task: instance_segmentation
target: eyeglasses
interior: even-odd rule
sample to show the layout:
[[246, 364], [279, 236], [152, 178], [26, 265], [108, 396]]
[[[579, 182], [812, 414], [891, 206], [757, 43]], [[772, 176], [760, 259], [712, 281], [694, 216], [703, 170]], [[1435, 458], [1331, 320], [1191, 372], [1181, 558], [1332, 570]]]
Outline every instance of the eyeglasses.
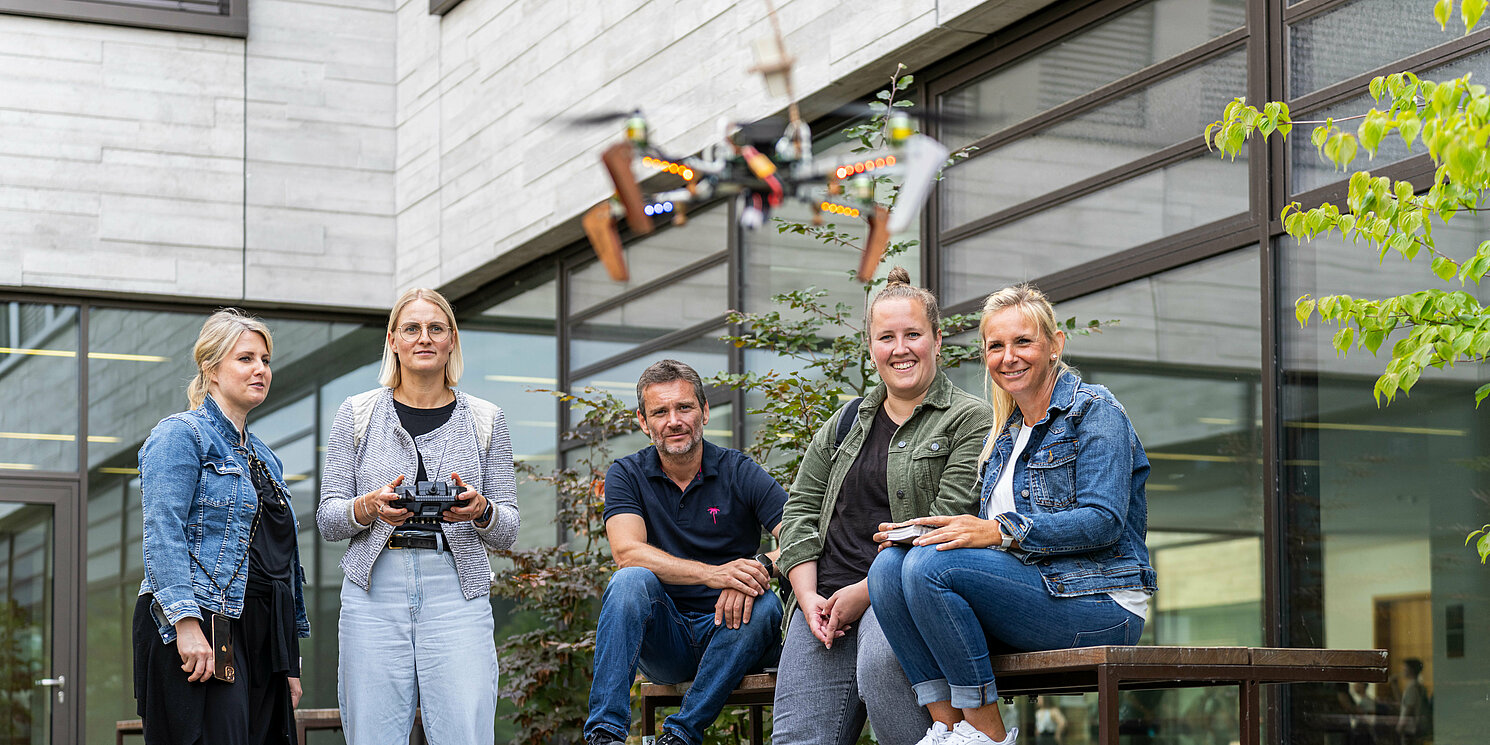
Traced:
[[442, 342], [450, 336], [450, 328], [443, 323], [435, 322], [426, 325], [410, 322], [399, 327], [398, 331], [401, 338], [407, 342], [417, 342], [423, 333], [427, 333], [431, 341], [437, 343]]

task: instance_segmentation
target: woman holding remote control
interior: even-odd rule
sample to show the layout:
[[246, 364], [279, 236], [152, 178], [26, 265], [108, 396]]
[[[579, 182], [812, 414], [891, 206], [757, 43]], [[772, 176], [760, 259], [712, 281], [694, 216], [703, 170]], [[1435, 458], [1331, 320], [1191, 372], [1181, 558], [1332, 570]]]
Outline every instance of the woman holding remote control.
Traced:
[[988, 296], [980, 324], [995, 420], [980, 457], [981, 503], [978, 515], [920, 518], [911, 522], [933, 527], [908, 549], [890, 545], [878, 556], [870, 572], [870, 592], [884, 632], [922, 703], [936, 721], [920, 743], [958, 745], [1014, 744], [1018, 728], [1007, 730], [1001, 717], [990, 654], [1138, 643], [1156, 581], [1145, 543], [1147, 458], [1125, 411], [1105, 387], [1086, 383], [1061, 358], [1065, 341], [1052, 306], [1036, 288], [1021, 284]]
[[[329, 436], [317, 520], [321, 536], [328, 541], [351, 540], [343, 560], [338, 670], [340, 711], [347, 740], [352, 743], [389, 743], [407, 740], [419, 706], [425, 735], [433, 743], [492, 743], [497, 690], [497, 662], [489, 594], [492, 575], [487, 551], [510, 548], [519, 528], [512, 449], [505, 419], [498, 407], [455, 389], [463, 368], [458, 331], [450, 304], [436, 291], [412, 288], [401, 295], [389, 314], [379, 388], [348, 398], [340, 407]], [[433, 507], [433, 511], [403, 509], [411, 498]], [[456, 500], [440, 512], [438, 500]]]
[[873, 536], [880, 522], [907, 520], [916, 516], [964, 514], [976, 509], [976, 457], [992, 419], [987, 403], [955, 387], [938, 367], [941, 339], [938, 303], [930, 291], [910, 285], [907, 271], [896, 267], [870, 304], [865, 323], [869, 349], [881, 382], [862, 398], [842, 408], [823, 424], [806, 451], [784, 512], [777, 565], [794, 590], [773, 708], [773, 743], [843, 745], [856, 742], [867, 716], [881, 742], [896, 743], [913, 740], [930, 725], [927, 713], [916, 702], [871, 610], [866, 575], [878, 548]]
[[288, 744], [295, 742], [294, 710], [301, 696], [298, 639], [309, 634], [302, 593], [304, 578], [296, 543], [297, 527], [280, 459], [245, 427], [248, 413], [265, 400], [270, 386], [272, 338], [266, 325], [231, 308], [214, 313], [206, 320], [192, 350], [197, 371], [187, 390], [190, 409], [159, 421], [139, 454], [145, 572], [133, 619], [135, 693], [148, 745]]

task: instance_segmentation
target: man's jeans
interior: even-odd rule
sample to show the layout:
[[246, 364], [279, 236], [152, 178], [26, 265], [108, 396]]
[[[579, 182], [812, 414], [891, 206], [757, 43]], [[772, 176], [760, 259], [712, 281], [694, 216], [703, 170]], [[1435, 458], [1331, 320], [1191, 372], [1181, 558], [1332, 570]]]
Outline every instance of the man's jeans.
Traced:
[[702, 742], [704, 730], [714, 722], [728, 696], [745, 674], [774, 663], [779, 653], [782, 604], [772, 592], [755, 598], [749, 622], [734, 630], [714, 623], [714, 614], [678, 611], [660, 581], [650, 570], [630, 566], [614, 573], [605, 591], [597, 631], [589, 716], [584, 729], [587, 737], [600, 728], [624, 740], [630, 730], [630, 689], [638, 666], [652, 682], [671, 684], [694, 680], [684, 697], [679, 712], [667, 718], [662, 728], [695, 745]]
[[1037, 567], [1026, 565], [1004, 551], [982, 548], [963, 548], [938, 551], [933, 545], [907, 549], [895, 546], [880, 552], [868, 573], [873, 609], [922, 706], [942, 700], [959, 709], [977, 708], [998, 701], [990, 654], [1108, 645], [1131, 645], [1137, 643], [1145, 622], [1104, 594], [1064, 597], [1051, 596]]

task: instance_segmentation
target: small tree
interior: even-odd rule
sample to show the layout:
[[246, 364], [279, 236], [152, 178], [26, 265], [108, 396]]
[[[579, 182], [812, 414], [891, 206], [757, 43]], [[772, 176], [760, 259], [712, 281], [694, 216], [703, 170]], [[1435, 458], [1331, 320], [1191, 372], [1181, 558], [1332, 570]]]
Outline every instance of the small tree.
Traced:
[[611, 438], [636, 428], [632, 411], [613, 395], [588, 389], [579, 394], [552, 393], [583, 412], [578, 427], [562, 434], [565, 441], [585, 439], [591, 444], [571, 465], [544, 474], [525, 464], [518, 464], [525, 477], [553, 487], [557, 503], [555, 520], [568, 539], [561, 545], [530, 550], [500, 552], [512, 561], [512, 567], [498, 573], [493, 593], [511, 599], [519, 609], [538, 616], [538, 628], [505, 638], [498, 650], [503, 663], [502, 692], [516, 703], [514, 742], [539, 743], [559, 741], [581, 742], [587, 714], [599, 597], [614, 568], [603, 536], [603, 477], [614, 457], [609, 446]]
[[[1251, 134], [1266, 138], [1274, 132], [1286, 138], [1294, 124], [1315, 124], [1310, 141], [1337, 169], [1348, 170], [1362, 148], [1373, 157], [1384, 138], [1396, 133], [1409, 149], [1420, 142], [1436, 167], [1431, 186], [1420, 195], [1412, 184], [1358, 170], [1349, 176], [1347, 201], [1343, 208], [1327, 202], [1307, 211], [1295, 202], [1285, 207], [1280, 215], [1287, 233], [1301, 240], [1338, 233], [1342, 238], [1377, 249], [1381, 260], [1393, 252], [1410, 261], [1426, 252], [1431, 273], [1451, 289], [1434, 287], [1380, 300], [1345, 295], [1303, 296], [1295, 302], [1295, 316], [1302, 326], [1316, 315], [1322, 323], [1337, 327], [1331, 343], [1341, 356], [1362, 346], [1374, 355], [1395, 333], [1401, 331], [1389, 348], [1390, 357], [1372, 390], [1378, 405], [1391, 403], [1398, 391], [1407, 396], [1425, 369], [1451, 367], [1460, 362], [1483, 362], [1490, 351], [1490, 312], [1470, 293], [1452, 286], [1479, 285], [1490, 266], [1490, 240], [1480, 243], [1472, 256], [1451, 256], [1434, 243], [1433, 223], [1446, 222], [1461, 212], [1478, 212], [1490, 180], [1490, 99], [1484, 86], [1472, 83], [1470, 75], [1440, 83], [1422, 79], [1409, 71], [1370, 80], [1369, 92], [1380, 107], [1347, 119], [1359, 121], [1353, 133], [1340, 127], [1347, 118], [1294, 123], [1285, 102], [1267, 102], [1260, 111], [1239, 97], [1225, 107], [1222, 118], [1205, 129], [1207, 144], [1234, 158]], [[1463, 0], [1458, 7], [1466, 35], [1477, 26], [1487, 6], [1487, 0]], [[1490, 555], [1490, 524], [1472, 534], [1483, 564]], [[1433, 7], [1434, 17], [1445, 30], [1453, 12], [1453, 0], [1437, 0]], [[1490, 383], [1475, 390], [1475, 406], [1490, 395]]]

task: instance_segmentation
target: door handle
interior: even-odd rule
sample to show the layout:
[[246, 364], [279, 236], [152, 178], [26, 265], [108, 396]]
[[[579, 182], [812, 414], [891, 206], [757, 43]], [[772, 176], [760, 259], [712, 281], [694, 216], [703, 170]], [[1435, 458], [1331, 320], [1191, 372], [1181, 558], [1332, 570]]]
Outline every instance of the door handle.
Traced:
[[57, 689], [56, 694], [58, 703], [63, 703], [65, 698], [65, 675], [59, 675], [54, 678], [46, 678], [35, 680], [34, 685], [41, 686], [54, 687]]

